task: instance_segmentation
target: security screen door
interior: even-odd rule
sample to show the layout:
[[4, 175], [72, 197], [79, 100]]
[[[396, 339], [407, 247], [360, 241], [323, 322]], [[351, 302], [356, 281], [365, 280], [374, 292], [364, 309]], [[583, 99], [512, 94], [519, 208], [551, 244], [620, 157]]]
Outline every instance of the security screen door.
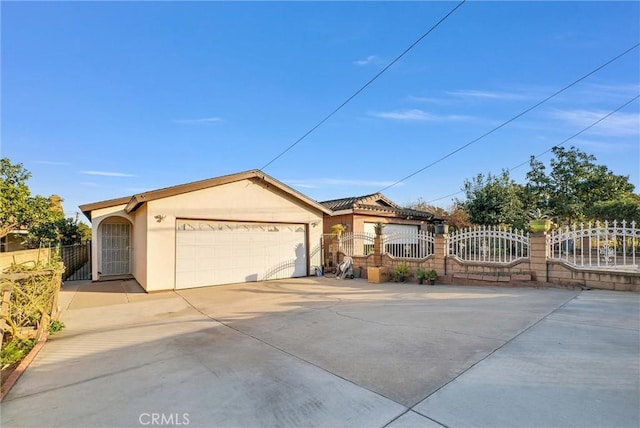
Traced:
[[107, 223], [102, 225], [102, 266], [101, 275], [117, 275], [130, 273], [130, 236], [131, 228], [129, 223]]

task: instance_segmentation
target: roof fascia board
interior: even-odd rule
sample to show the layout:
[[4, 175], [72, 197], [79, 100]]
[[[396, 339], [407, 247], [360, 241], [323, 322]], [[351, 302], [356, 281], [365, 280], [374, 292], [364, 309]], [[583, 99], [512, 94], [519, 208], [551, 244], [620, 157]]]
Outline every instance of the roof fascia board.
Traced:
[[91, 221], [91, 212], [96, 210], [110, 207], [120, 205], [126, 204], [130, 201], [131, 197], [127, 196], [128, 197], [124, 197], [108, 200], [92, 203], [82, 205], [78, 206], [85, 216]]
[[352, 214], [354, 213], [354, 209], [352, 208], [348, 209], [344, 209], [342, 210], [332, 211], [328, 214], [332, 216], [345, 215]]

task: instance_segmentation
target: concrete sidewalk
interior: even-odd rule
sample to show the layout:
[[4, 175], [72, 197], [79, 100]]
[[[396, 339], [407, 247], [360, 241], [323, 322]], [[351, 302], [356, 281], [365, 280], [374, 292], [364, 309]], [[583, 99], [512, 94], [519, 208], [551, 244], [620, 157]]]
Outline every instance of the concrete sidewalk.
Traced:
[[135, 282], [79, 283], [66, 286], [60, 298], [66, 330], [51, 339], [2, 404], [1, 426], [106, 427], [149, 426], [155, 418], [164, 425], [213, 427], [302, 426], [410, 427], [419, 426], [639, 426], [640, 295], [618, 292], [403, 285], [309, 278], [215, 287], [145, 295]]

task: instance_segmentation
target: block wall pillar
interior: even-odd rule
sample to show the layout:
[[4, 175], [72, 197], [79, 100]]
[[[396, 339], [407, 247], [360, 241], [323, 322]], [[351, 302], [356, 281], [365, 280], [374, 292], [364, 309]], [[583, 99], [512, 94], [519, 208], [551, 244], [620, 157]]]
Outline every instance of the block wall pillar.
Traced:
[[375, 266], [380, 267], [382, 266], [382, 240], [380, 235], [376, 235], [374, 238], [373, 256], [374, 264]]
[[436, 271], [438, 276], [442, 276], [446, 274], [446, 258], [448, 251], [447, 246], [448, 238], [448, 234], [444, 233], [436, 233], [434, 243], [434, 250], [433, 267]]
[[535, 233], [531, 234], [530, 239], [529, 257], [530, 263], [530, 267], [532, 275], [532, 280], [540, 282], [548, 282], [547, 260], [549, 257], [549, 253], [548, 236], [545, 231], [540, 233]]

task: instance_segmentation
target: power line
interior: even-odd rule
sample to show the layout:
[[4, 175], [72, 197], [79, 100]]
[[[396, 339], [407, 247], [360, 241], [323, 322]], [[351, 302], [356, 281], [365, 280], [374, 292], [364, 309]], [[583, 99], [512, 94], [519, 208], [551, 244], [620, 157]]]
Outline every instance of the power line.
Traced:
[[[553, 150], [554, 148], [563, 146], [564, 144], [582, 134], [619, 111], [640, 98], [640, 94], [636, 96], [612, 111], [608, 113], [586, 127], [559, 143], [552, 146], [546, 150], [532, 157], [536, 159]], [[427, 204], [451, 197], [464, 192], [463, 190], [441, 197], [424, 202]], [[530, 159], [508, 169], [507, 172], [510, 172], [525, 165], [531, 161], [531, 157]]]
[[382, 192], [403, 182], [409, 179], [459, 152], [502, 128], [511, 123], [558, 95], [594, 74], [625, 55], [640, 45], [640, 43], [638, 43], [605, 63], [549, 96], [530, 107], [508, 120], [480, 136], [449, 153], [407, 176], [379, 190], [378, 192]]
[[263, 166], [261, 170], [265, 169], [301, 142], [345, 106], [371, 84], [390, 68], [406, 54], [426, 37], [442, 23], [460, 7], [466, 2], [466, 0], [462, 0], [442, 18], [386, 66], [378, 73], [361, 87], [341, 104], [293, 143], [280, 153]]

